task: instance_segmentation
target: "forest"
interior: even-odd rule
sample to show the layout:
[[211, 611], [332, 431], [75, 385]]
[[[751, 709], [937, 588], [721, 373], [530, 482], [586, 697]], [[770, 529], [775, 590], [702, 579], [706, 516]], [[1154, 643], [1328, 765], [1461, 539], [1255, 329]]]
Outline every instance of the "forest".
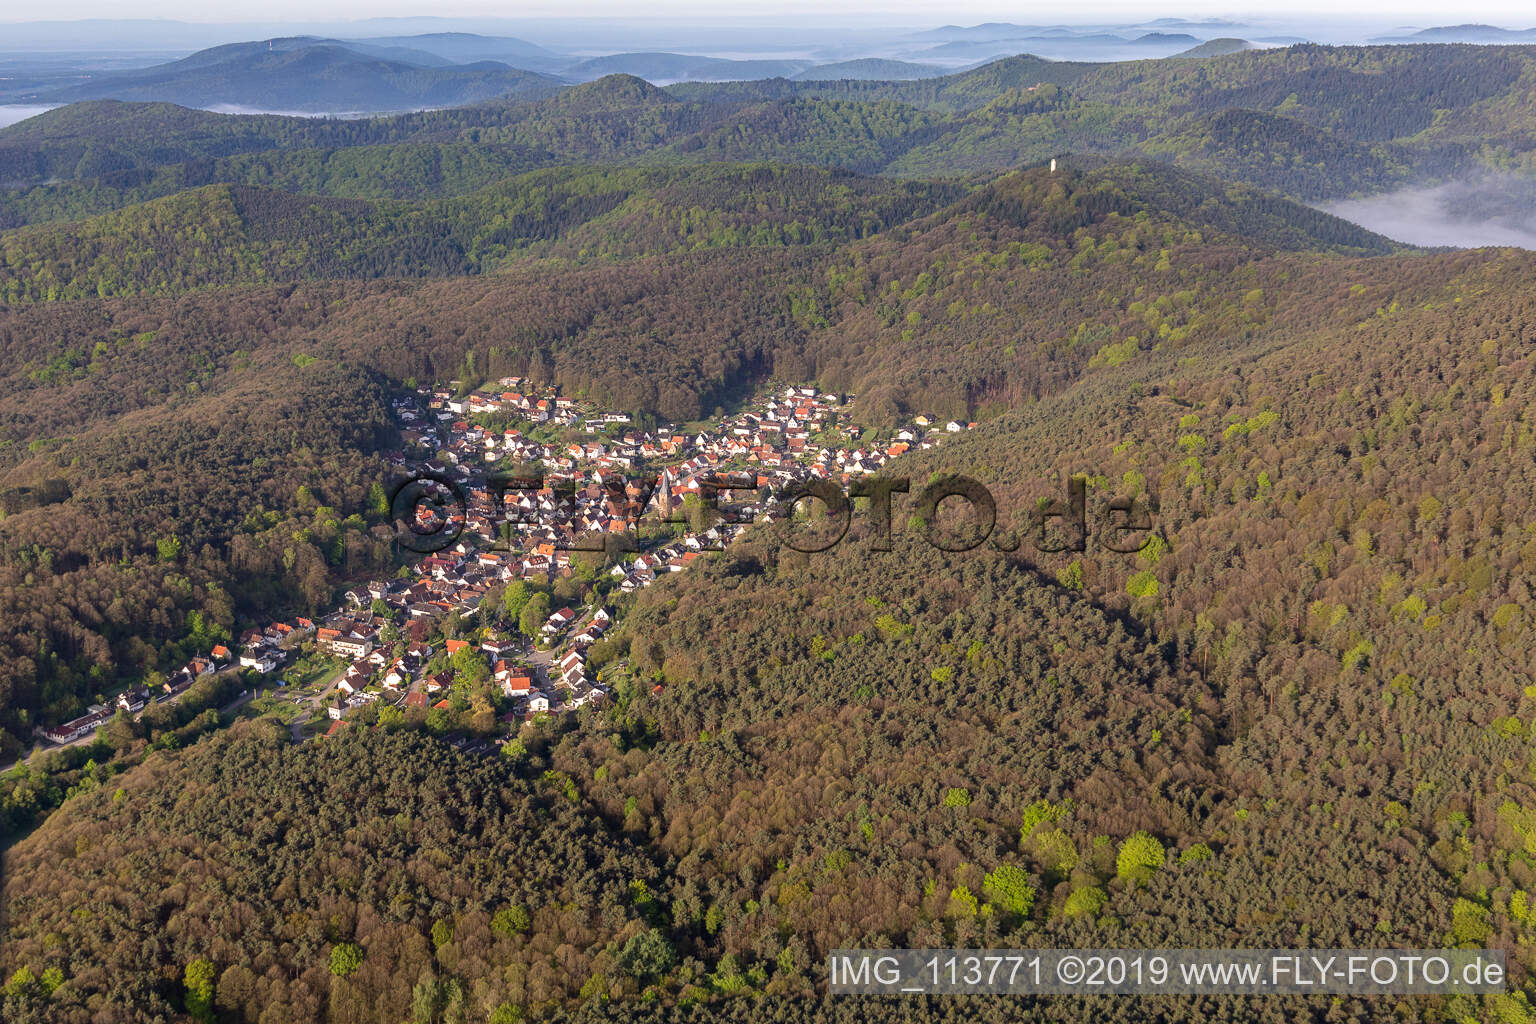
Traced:
[[763, 164], [714, 164], [683, 170], [621, 169], [543, 170], [524, 174], [464, 197], [416, 202], [301, 196], [257, 186], [206, 186], [78, 222], [37, 226], [0, 234], [0, 299], [12, 306], [36, 302], [140, 294], [174, 294], [205, 286], [305, 279], [363, 279], [476, 275], [535, 257], [607, 262], [620, 257], [725, 248], [827, 245], [862, 238], [947, 206], [966, 192], [963, 186], [862, 177], [843, 172]]
[[[248, 205], [221, 236], [195, 217], [167, 221], [157, 202], [131, 211], [157, 241], [134, 246], [130, 232], [80, 225], [71, 236], [101, 238], [98, 258], [57, 238], [55, 265], [19, 259], [35, 276], [10, 279], [17, 292], [70, 281], [80, 262], [116, 281], [131, 298], [21, 301], [0, 317], [0, 363], [12, 388], [0, 405], [2, 488], [14, 498], [0, 535], [14, 578], [12, 649], [1, 677], [9, 748], [25, 744], [32, 724], [71, 718], [126, 673], [167, 671], [183, 653], [191, 612], [233, 630], [237, 616], [313, 611], [328, 600], [335, 572], [359, 571], [387, 557], [362, 496], [385, 472], [376, 454], [393, 444], [385, 400], [391, 386], [470, 373], [528, 373], [605, 403], [684, 421], [705, 417], [766, 376], [811, 379], [858, 394], [857, 415], [876, 425], [906, 410], [955, 415], [1039, 397], [1146, 344], [1177, 348], [1202, 335], [1239, 336], [1268, 314], [1236, 272], [1294, 275], [1330, 251], [1338, 259], [1396, 251], [1387, 241], [1305, 207], [1147, 164], [1013, 174], [966, 190], [754, 165], [671, 172], [596, 172], [554, 183], [550, 171], [517, 178], [495, 193], [526, 255], [484, 274], [262, 284], [274, 263], [248, 254], [249, 240], [282, 232], [298, 247], [320, 236], [275, 208]], [[377, 237], [389, 264], [429, 276], [433, 239], [411, 229], [417, 211], [401, 210]], [[1164, 295], [1103, 302], [1144, 266], [1156, 270]], [[128, 248], [150, 258], [128, 266], [114, 254]], [[33, 228], [0, 237], [0, 245], [32, 239]], [[176, 540], [170, 576], [160, 542]], [[317, 279], [325, 264], [296, 267]], [[142, 577], [145, 589], [110, 584]]]
[[1449, 45], [1342, 47], [1298, 45], [1199, 59], [1096, 64], [1046, 61], [1023, 54], [949, 76], [907, 82], [766, 80], [740, 83], [683, 83], [664, 90], [628, 75], [613, 75], [535, 99], [503, 99], [464, 107], [356, 120], [207, 113], [163, 103], [77, 102], [0, 131], [0, 227], [80, 219], [207, 184], [252, 185], [305, 194], [377, 200], [468, 195], [525, 170], [590, 163], [671, 166], [719, 161], [794, 163], [914, 179], [1014, 169], [1063, 154], [1148, 157], [1309, 201], [1383, 192], [1410, 182], [1449, 180], [1483, 170], [1530, 172], [1536, 147], [1536, 58], [1528, 47]]
[[[213, 687], [179, 710], [0, 776], [0, 1017], [19, 1022], [1000, 1021], [1529, 1021], [1536, 944], [1536, 693], [1528, 668], [1536, 549], [1536, 254], [1521, 250], [1424, 251], [1397, 244], [1296, 200], [1381, 189], [1408, 177], [1530, 161], [1532, 56], [1521, 47], [1298, 47], [1194, 60], [1075, 66], [1017, 58], [958, 76], [901, 83], [780, 82], [657, 87], [616, 76], [540, 99], [356, 121], [218, 115], [161, 105], [80, 103], [0, 132], [0, 446], [0, 763], [31, 750], [36, 726], [61, 722], [261, 620], [333, 608], [340, 588], [401, 567], [376, 491], [400, 442], [389, 401], [414, 386], [525, 375], [601, 405], [682, 424], [713, 419], [772, 381], [844, 392], [868, 444], [916, 414], [977, 425], [891, 464], [914, 483], [963, 472], [997, 497], [997, 542], [955, 554], [925, 541], [934, 524], [898, 497], [893, 551], [871, 543], [866, 516], [834, 553], [790, 551], [771, 524], [616, 605], [621, 627], [594, 650], [618, 681], [611, 704], [533, 723], [492, 757], [456, 751], [417, 718], [377, 714], [300, 746], [268, 718], [220, 727]], [[1496, 947], [1509, 955], [1511, 991], [1499, 997], [864, 1000], [824, 996], [830, 949], [890, 946]], [[1091, 498], [1134, 497], [1157, 525], [1142, 551], [1006, 549], [1073, 477]]]

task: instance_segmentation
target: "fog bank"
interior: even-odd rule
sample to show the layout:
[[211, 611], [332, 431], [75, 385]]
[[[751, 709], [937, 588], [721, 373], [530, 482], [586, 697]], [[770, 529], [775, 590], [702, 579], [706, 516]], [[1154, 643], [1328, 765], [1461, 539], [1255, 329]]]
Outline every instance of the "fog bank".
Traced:
[[55, 108], [55, 105], [0, 105], [0, 128], [4, 128], [23, 120], [39, 115]]
[[1323, 210], [1395, 240], [1415, 245], [1467, 248], [1485, 246], [1512, 246], [1536, 250], [1536, 180], [1511, 176], [1488, 174], [1464, 181], [1426, 187], [1413, 187], [1366, 199], [1344, 200], [1320, 205]]
[[279, 109], [223, 103], [210, 105], [200, 108], [215, 113], [237, 115], [272, 115], [289, 117], [326, 118], [353, 120], [375, 117], [389, 116], [395, 113], [403, 113], [437, 108], [412, 108], [408, 111], [326, 111]]

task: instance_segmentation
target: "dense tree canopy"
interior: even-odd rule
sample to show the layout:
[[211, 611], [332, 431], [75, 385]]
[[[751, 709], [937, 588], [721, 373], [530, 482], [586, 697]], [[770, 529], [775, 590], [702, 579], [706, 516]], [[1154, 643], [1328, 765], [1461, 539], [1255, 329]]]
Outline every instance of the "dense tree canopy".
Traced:
[[[957, 76], [910, 83], [761, 82], [662, 89], [617, 76], [538, 100], [350, 122], [214, 115], [158, 105], [79, 104], [0, 132], [0, 290], [0, 758], [25, 751], [37, 726], [62, 721], [270, 617], [333, 608], [339, 584], [398, 569], [380, 507], [387, 452], [400, 446], [389, 399], [416, 385], [524, 374], [605, 407], [695, 422], [775, 381], [851, 393], [856, 445], [880, 446], [913, 415], [977, 424], [889, 464], [915, 484], [957, 472], [985, 484], [999, 509], [995, 535], [971, 552], [939, 551], [908, 494], [896, 508], [893, 550], [878, 550], [862, 503], [847, 541], [823, 556], [795, 553], [770, 524], [615, 606], [621, 623], [601, 647], [612, 704], [528, 726], [496, 757], [463, 754], [434, 738], [452, 718], [379, 714], [302, 746], [270, 718], [221, 729], [222, 682], [0, 780], [4, 860], [0, 1011], [7, 1021], [434, 1021], [975, 1020], [1527, 1020], [1536, 884], [1535, 688], [1528, 686], [1536, 485], [1536, 258], [1526, 251], [1413, 251], [1287, 199], [1380, 189], [1413, 175], [1530, 162], [1532, 56], [1514, 47], [1297, 48], [1097, 67], [1018, 58]], [[1510, 954], [1513, 994], [1495, 999], [1214, 999], [879, 1002], [825, 998], [825, 954], [840, 946], [1497, 946]], [[1088, 537], [1051, 552], [1024, 542], [1072, 478], [1084, 482]], [[497, 592], [484, 613], [532, 635], [573, 584]], [[1139, 552], [1111, 551], [1102, 530], [1121, 497], [1153, 523]], [[483, 681], [475, 652], [441, 664]]]

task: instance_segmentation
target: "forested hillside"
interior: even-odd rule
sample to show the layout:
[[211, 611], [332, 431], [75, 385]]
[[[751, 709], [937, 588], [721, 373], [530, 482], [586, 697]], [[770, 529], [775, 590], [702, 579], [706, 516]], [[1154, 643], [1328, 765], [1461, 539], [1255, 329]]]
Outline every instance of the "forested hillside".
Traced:
[[0, 227], [87, 216], [205, 184], [245, 184], [353, 198], [418, 198], [469, 193], [526, 169], [583, 162], [675, 164], [717, 160], [794, 162], [914, 178], [1011, 168], [1067, 153], [1142, 154], [1307, 200], [1380, 192], [1413, 180], [1438, 180], [1483, 169], [1529, 170], [1536, 147], [1536, 60], [1530, 48], [1427, 45], [1410, 47], [1287, 47], [1196, 59], [1087, 64], [1014, 57], [960, 74], [903, 82], [771, 80], [658, 87], [618, 74], [563, 90], [554, 96], [354, 121], [213, 114], [162, 105], [102, 101], [74, 104], [0, 131], [0, 182], [13, 190], [0, 197]]
[[137, 294], [173, 294], [204, 286], [314, 279], [440, 277], [479, 274], [534, 255], [590, 260], [734, 247], [811, 246], [861, 238], [936, 210], [964, 194], [959, 186], [864, 178], [841, 172], [792, 167], [713, 165], [685, 170], [558, 170], [533, 172], [461, 198], [413, 203], [296, 196], [266, 188], [209, 186], [68, 225], [39, 226], [0, 234], [0, 299], [10, 304]]
[[[896, 551], [875, 553], [860, 536], [823, 557], [785, 553], [764, 533], [640, 598], [617, 642], [639, 684], [616, 711], [535, 741], [515, 774], [536, 786], [527, 797], [584, 823], [583, 852], [617, 844], [607, 862], [567, 867], [559, 884], [582, 886], [581, 907], [616, 906], [600, 925], [572, 934], [546, 881], [530, 889], [520, 858], [490, 856], [496, 821], [474, 801], [515, 799], [527, 783], [480, 781], [493, 768], [379, 746], [431, 742], [368, 733], [299, 749], [255, 735], [212, 741], [79, 796], [11, 855], [12, 950], [53, 988], [18, 986], [8, 1010], [70, 1020], [79, 1006], [186, 1005], [188, 965], [205, 958], [214, 1004], [231, 1017], [385, 1019], [419, 999], [487, 1018], [503, 1004], [532, 1011], [581, 989], [579, 1019], [603, 1019], [598, 992], [621, 1000], [651, 984], [663, 1002], [701, 1000], [727, 1016], [758, 991], [783, 1019], [835, 1019], [839, 1009], [802, 1000], [827, 949], [856, 944], [1175, 945], [1239, 941], [1279, 946], [1498, 944], [1525, 970], [1529, 717], [1521, 670], [1529, 535], [1519, 518], [1526, 497], [1532, 364], [1518, 338], [1528, 299], [1508, 299], [1531, 260], [1494, 254], [1323, 262], [1263, 323], [1103, 364], [906, 467], [914, 479], [957, 468], [987, 481], [1010, 529], [1070, 471], [1090, 476], [1092, 510], [1114, 493], [1151, 501], [1161, 541], [1142, 555], [941, 553], [912, 536], [922, 526], [899, 514]], [[176, 851], [182, 879], [232, 868], [265, 881], [255, 913], [281, 952], [261, 954], [252, 926], [210, 925], [243, 905], [225, 894], [206, 914], [150, 864], [125, 885], [123, 907], [156, 907], [168, 937], [147, 952], [74, 907], [134, 850]], [[307, 796], [263, 831], [231, 848], [226, 818], [261, 791]], [[1396, 1004], [1406, 1019], [1524, 1012], [1517, 999], [1479, 1006], [1417, 999]], [[1243, 1002], [1170, 1001], [1176, 1019], [1253, 1019]], [[494, 929], [503, 898], [529, 910], [527, 939], [504, 942]], [[1156, 836], [1159, 866], [1144, 873], [1121, 854], [1138, 832]], [[419, 867], [404, 872], [378, 821], [408, 832]], [[1090, 1004], [1048, 1003], [1033, 1010], [1050, 1019], [1101, 1019]], [[466, 821], [434, 866], [436, 813]], [[1325, 1004], [1266, 1002], [1275, 1015], [1327, 1017]], [[629, 940], [653, 927], [661, 940], [645, 960]], [[358, 821], [340, 861], [324, 844]], [[413, 879], [381, 905], [383, 877]], [[1340, 1009], [1366, 1019], [1379, 1005], [1345, 1000]], [[1147, 1019], [1147, 1006], [1123, 1001], [1124, 1019]], [[411, 781], [377, 773], [410, 762]], [[470, 885], [443, 895], [444, 874]], [[238, 873], [219, 892], [248, 890]]]
[[257, 108], [325, 112], [392, 111], [439, 105], [459, 105], [510, 96], [522, 98], [548, 94], [566, 83], [562, 80], [495, 61], [456, 64], [416, 50], [356, 47], [338, 41], [300, 37], [291, 39], [231, 44], [201, 51], [183, 59], [149, 67], [106, 74], [37, 95], [38, 101], [63, 103], [107, 97], [204, 105], [227, 104]]
[[[875, 425], [914, 410], [961, 416], [1047, 395], [1095, 366], [1209, 337], [1241, 338], [1271, 315], [1261, 286], [1314, 264], [1317, 251], [1390, 252], [1387, 243], [1330, 216], [1152, 167], [1115, 166], [1005, 176], [930, 214], [959, 190], [768, 167], [534, 174], [457, 205], [493, 227], [483, 242], [509, 260], [495, 275], [252, 288], [247, 280], [386, 272], [445, 275], [466, 267], [460, 240], [476, 233], [439, 204], [377, 208], [322, 200], [294, 212], [281, 193], [198, 192], [110, 216], [125, 224], [27, 229], [0, 241], [33, 248], [7, 286], [24, 301], [0, 319], [8, 397], [0, 406], [6, 486], [15, 496], [1, 531], [17, 581], [17, 620], [35, 623], [16, 637], [7, 670], [9, 733], [22, 743], [35, 714], [53, 722], [86, 705], [114, 673], [169, 668], [204, 597], [158, 579], [162, 542], [176, 541], [196, 585], [245, 581], [202, 611], [231, 628], [234, 614], [294, 605], [312, 611], [326, 598], [325, 569], [382, 558], [360, 500], [378, 466], [362, 457], [388, 442], [382, 393], [390, 382], [441, 380], [463, 372], [534, 373], [599, 401], [684, 421], [707, 415], [771, 374], [859, 392], [857, 415]], [[47, 618], [49, 604], [102, 608], [112, 601], [84, 597], [116, 559], [137, 559], [164, 608]], [[256, 456], [224, 449], [259, 424], [269, 466], [255, 489], [238, 472]], [[93, 305], [51, 298], [112, 291], [174, 294]], [[1105, 304], [1148, 269], [1163, 291]], [[174, 219], [161, 206], [227, 214], [223, 231], [194, 215]], [[292, 516], [315, 521], [297, 544], [280, 540]], [[283, 560], [289, 586], [251, 585]], [[82, 524], [111, 513], [115, 529], [93, 532]], [[254, 549], [236, 558], [220, 551], [235, 539]], [[59, 254], [52, 266], [34, 253], [47, 243]], [[547, 257], [533, 264], [510, 259], [518, 251]], [[242, 285], [238, 290], [185, 290], [207, 284]]]
[[[10, 921], [6, 948], [34, 956], [63, 939], [78, 955], [69, 970], [72, 992], [6, 994], [8, 1021], [88, 1019], [91, 1012], [147, 1019], [177, 1015], [186, 1007], [183, 980], [210, 966], [208, 1012], [272, 1021], [407, 1019], [422, 1000], [439, 1003], [438, 1013], [484, 1020], [501, 1006], [560, 1005], [609, 972], [616, 996], [625, 989], [626, 944], [653, 933], [634, 892], [667, 892], [661, 866], [546, 782], [521, 779], [498, 762], [466, 757], [418, 734], [361, 734], [321, 746], [295, 750], [283, 729], [255, 727], [201, 746], [185, 757], [158, 756], [112, 789], [96, 788], [54, 821], [61, 835], [82, 827], [92, 838], [69, 839], [67, 857], [45, 841], [7, 858], [7, 881], [26, 879], [26, 890], [7, 889]], [[129, 859], [140, 865], [116, 898], [104, 899], [101, 890]], [[103, 1002], [92, 997], [109, 978], [111, 991]], [[513, 975], [502, 970], [511, 959], [525, 966]]]
[[[1, 131], [0, 403], [0, 761], [26, 752], [53, 725], [271, 619], [337, 608], [341, 589], [403, 569], [389, 526], [387, 454], [404, 444], [390, 401], [423, 384], [468, 389], [513, 374], [647, 424], [714, 420], [772, 382], [851, 395], [848, 445], [884, 450], [899, 423], [957, 420], [938, 446], [899, 454], [886, 468], [913, 486], [956, 472], [985, 483], [998, 505], [993, 538], [961, 554], [922, 539], [953, 521], [896, 496], [894, 550], [878, 550], [863, 502], [842, 545], [817, 556], [789, 550], [771, 523], [638, 593], [607, 592], [619, 624], [590, 650], [613, 700], [528, 724], [492, 757], [451, 748], [425, 715], [369, 710], [302, 745], [273, 717], [222, 728], [212, 686], [194, 707], [16, 773], [0, 788], [0, 1016], [9, 1021], [435, 1022], [852, 1020], [1529, 1021], [1536, 934], [1536, 687], [1528, 686], [1536, 547], [1536, 255], [1522, 250], [1415, 251], [1294, 201], [1530, 159], [1533, 56], [1524, 48], [1429, 46], [1248, 51], [1212, 58], [1096, 66], [1018, 59], [912, 83], [776, 81], [661, 88], [618, 75], [542, 98], [356, 122], [214, 115], [161, 105], [78, 104]], [[839, 946], [1494, 947], [1508, 952], [1512, 992], [1500, 997], [870, 1001], [825, 998], [825, 955]], [[1088, 534], [1077, 549], [1037, 550], [1038, 513], [1082, 478]], [[1114, 498], [1133, 498], [1153, 524], [1139, 553], [1112, 552], [1100, 532]], [[506, 615], [506, 591], [493, 591], [442, 634], [462, 638]]]
[[[1238, 339], [1269, 313], [1234, 267], [1283, 276], [1320, 257], [1283, 251], [1389, 252], [1384, 241], [1318, 212], [1147, 167], [1113, 165], [1095, 170], [1008, 176], [951, 201], [960, 189], [768, 167], [654, 171], [537, 172], [470, 201], [379, 208], [330, 200], [297, 205], [279, 193], [195, 192], [76, 226], [27, 229], [0, 237], [18, 270], [6, 285], [21, 303], [0, 317], [0, 365], [11, 388], [0, 406], [1, 454], [11, 513], [1, 526], [17, 631], [3, 675], [9, 744], [25, 744], [32, 723], [69, 718], [122, 674], [169, 669], [197, 637], [194, 624], [289, 607], [316, 611], [328, 597], [327, 571], [370, 566], [384, 556], [362, 497], [381, 471], [367, 456], [389, 442], [383, 395], [392, 382], [442, 380], [463, 372], [534, 373], [593, 399], [682, 421], [704, 417], [772, 374], [859, 392], [858, 415], [876, 425], [912, 409], [957, 416], [1052, 392], [1097, 364], [1211, 335]], [[262, 279], [388, 272], [445, 275], [466, 269], [464, 209], [476, 212], [484, 244], [509, 260], [495, 275], [254, 287]], [[1128, 289], [1138, 268], [1150, 268], [1166, 292], [1106, 307], [1109, 290]], [[153, 298], [57, 301], [104, 291], [165, 294]], [[138, 580], [119, 600], [100, 589], [113, 576]], [[164, 575], [167, 560], [191, 581]], [[112, 515], [110, 532], [87, 525]], [[281, 580], [256, 584], [284, 564]]]

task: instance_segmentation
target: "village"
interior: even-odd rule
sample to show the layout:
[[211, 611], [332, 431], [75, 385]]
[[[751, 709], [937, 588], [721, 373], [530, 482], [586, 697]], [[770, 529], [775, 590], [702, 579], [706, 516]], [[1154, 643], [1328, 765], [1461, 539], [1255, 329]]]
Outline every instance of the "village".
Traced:
[[[235, 652], [220, 644], [177, 670], [155, 691], [141, 686], [39, 735], [59, 745], [87, 738], [119, 711], [136, 714], [153, 701], [175, 700], [204, 675], [243, 670], [256, 679], [253, 708], [280, 709], [296, 740], [344, 730], [359, 713], [424, 716], [461, 745], [489, 751], [489, 736], [515, 732], [539, 716], [567, 714], [609, 698], [606, 671], [589, 669], [592, 651], [613, 629], [625, 597], [725, 545], [768, 513], [769, 494], [814, 477], [846, 482], [881, 469], [889, 460], [975, 426], [957, 421], [936, 424], [921, 415], [879, 442], [860, 443], [843, 398], [806, 386], [778, 386], [708, 427], [663, 424], [641, 430], [626, 413], [600, 410], [519, 377], [504, 377], [482, 388], [424, 387], [394, 400], [403, 446], [385, 458], [404, 477], [420, 474], [455, 484], [467, 498], [452, 544], [425, 554], [392, 579], [372, 579], [346, 589], [336, 610], [318, 619], [296, 617], [244, 632]], [[539, 594], [556, 604], [539, 621], [487, 626], [481, 603], [513, 586], [519, 594]], [[499, 491], [488, 483], [499, 476], [524, 483]], [[472, 729], [450, 730], [452, 722], [474, 722]]]

